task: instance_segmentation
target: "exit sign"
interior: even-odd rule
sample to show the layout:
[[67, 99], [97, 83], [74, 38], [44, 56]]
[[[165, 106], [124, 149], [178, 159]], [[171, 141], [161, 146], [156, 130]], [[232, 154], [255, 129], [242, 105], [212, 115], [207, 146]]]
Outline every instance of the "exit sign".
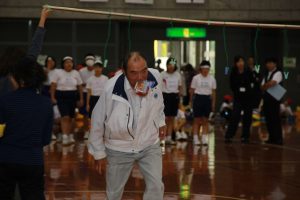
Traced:
[[167, 28], [166, 32], [166, 36], [170, 38], [205, 38], [206, 36], [206, 30], [205, 28], [201, 28], [185, 27], [184, 28], [180, 27], [174, 27], [172, 28]]

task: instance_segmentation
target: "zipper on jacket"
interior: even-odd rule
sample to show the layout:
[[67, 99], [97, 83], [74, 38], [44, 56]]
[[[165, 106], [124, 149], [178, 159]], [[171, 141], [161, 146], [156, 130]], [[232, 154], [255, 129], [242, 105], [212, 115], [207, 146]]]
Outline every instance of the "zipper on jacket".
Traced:
[[[104, 138], [106, 134], [106, 125], [105, 124], [107, 117], [106, 115], [105, 117], [103, 125], [104, 123]], [[110, 140], [110, 135], [109, 138]]]
[[134, 139], [133, 135], [130, 133], [129, 128], [130, 112], [130, 107], [129, 109], [128, 120], [127, 125], [127, 129], [129, 134], [132, 138], [133, 139]]

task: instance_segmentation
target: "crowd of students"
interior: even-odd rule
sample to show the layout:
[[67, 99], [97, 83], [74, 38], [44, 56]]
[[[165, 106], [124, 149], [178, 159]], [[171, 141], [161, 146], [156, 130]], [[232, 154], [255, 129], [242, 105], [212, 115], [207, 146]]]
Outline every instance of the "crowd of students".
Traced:
[[[210, 73], [210, 61], [203, 60], [196, 69], [188, 65], [179, 70], [175, 58], [170, 57], [165, 64], [166, 70], [161, 69], [162, 89], [164, 101], [164, 113], [166, 117], [166, 136], [165, 143], [168, 145], [175, 145], [177, 140], [183, 140], [192, 139], [194, 145], [208, 145], [209, 123], [209, 119], [212, 114], [216, 112], [216, 97], [217, 81]], [[56, 59], [52, 56], [47, 56], [45, 62], [44, 71], [47, 76], [47, 80], [43, 84], [41, 91], [43, 95], [50, 97], [51, 101], [54, 106], [54, 110], [58, 111], [60, 130], [57, 134], [52, 134], [52, 139], [56, 140], [64, 145], [75, 143], [74, 130], [74, 125], [77, 109], [83, 117], [85, 134], [83, 138], [88, 139], [91, 114], [109, 78], [103, 74], [103, 63], [91, 53], [85, 56], [83, 65], [78, 70], [71, 56], [65, 56], [62, 60], [60, 69], [57, 68]], [[279, 111], [281, 102], [276, 100], [266, 92], [263, 91], [277, 84], [281, 84], [283, 80], [282, 72], [278, 69], [276, 59], [272, 58], [266, 60], [267, 77], [262, 76], [255, 69], [253, 58], [249, 58], [247, 64], [243, 56], [235, 56], [234, 63], [229, 78], [229, 84], [233, 94], [233, 97], [226, 95], [219, 111], [220, 115], [227, 120], [228, 125], [225, 135], [225, 143], [231, 143], [237, 131], [240, 121], [242, 122], [242, 128], [241, 143], [249, 143], [253, 109], [258, 109], [261, 105], [261, 99], [264, 102], [263, 111], [267, 124], [270, 135], [268, 143], [282, 144], [282, 134], [279, 129], [280, 122], [275, 129], [271, 124], [280, 120], [279, 115], [292, 115], [290, 109], [284, 108], [288, 103], [281, 104], [281, 111]], [[184, 131], [185, 119], [188, 112], [192, 112], [192, 129], [188, 131]], [[123, 74], [119, 69], [116, 75]]]

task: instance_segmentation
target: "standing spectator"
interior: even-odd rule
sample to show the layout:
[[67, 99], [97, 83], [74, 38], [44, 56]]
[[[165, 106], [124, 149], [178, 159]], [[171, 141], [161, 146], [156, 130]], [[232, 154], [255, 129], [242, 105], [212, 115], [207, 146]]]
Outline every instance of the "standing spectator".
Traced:
[[56, 60], [51, 56], [47, 56], [47, 58], [45, 60], [45, 65], [44, 69], [47, 76], [47, 81], [44, 83], [42, 91], [42, 94], [50, 98], [50, 93], [51, 81], [56, 71]]
[[[196, 72], [192, 65], [190, 64], [188, 64], [184, 66], [182, 71], [183, 71], [184, 80], [185, 80], [186, 91], [188, 92], [190, 90], [190, 86], [193, 78], [196, 74]], [[183, 97], [183, 105], [188, 105], [190, 101], [190, 94], [187, 93], [186, 96]]]
[[50, 144], [53, 121], [53, 111], [50, 99], [44, 96], [40, 95], [39, 90], [46, 78], [42, 67], [38, 66], [35, 60], [30, 57], [25, 57], [15, 66], [11, 68], [11, 76], [18, 85], [18, 89], [12, 92], [6, 94], [0, 97], [0, 126], [5, 127], [0, 138], [0, 199], [13, 199], [16, 186], [18, 184], [22, 199], [39, 200], [44, 200], [44, 169], [43, 146]]
[[280, 101], [277, 100], [267, 92], [267, 90], [277, 85], [278, 84], [282, 84], [283, 82], [283, 76], [282, 72], [277, 66], [277, 60], [274, 58], [268, 58], [265, 63], [266, 63], [267, 72], [262, 82], [262, 86], [261, 87], [264, 93], [263, 96], [263, 111], [265, 116], [266, 122], [267, 127], [269, 135], [269, 139], [267, 143], [272, 144], [283, 145], [282, 129], [280, 117]]
[[84, 139], [87, 139], [89, 134], [89, 117], [87, 109], [86, 111], [87, 105], [87, 101], [86, 103], [87, 98], [87, 94], [88, 92], [86, 87], [87, 83], [87, 80], [94, 75], [94, 67], [95, 59], [96, 59], [94, 54], [93, 54], [90, 53], [85, 56], [85, 66], [79, 70], [80, 75], [83, 83], [83, 106], [79, 109], [79, 113], [83, 115], [83, 119], [85, 132]]
[[241, 56], [235, 56], [234, 61], [234, 65], [231, 72], [230, 77], [230, 87], [233, 93], [233, 109], [231, 118], [229, 124], [228, 128], [225, 135], [225, 143], [231, 143], [234, 136], [235, 135], [242, 115], [243, 128], [242, 132], [241, 141], [243, 143], [249, 143], [250, 131], [252, 120], [252, 112], [253, 108], [252, 99], [252, 89], [253, 77], [251, 71], [245, 67], [245, 59]]
[[163, 82], [162, 89], [164, 99], [164, 103], [165, 107], [164, 111], [166, 118], [167, 133], [166, 134], [166, 144], [176, 144], [176, 142], [172, 139], [172, 135], [174, 131], [174, 120], [177, 115], [177, 113], [179, 105], [179, 100], [180, 96], [182, 93], [182, 82], [180, 73], [177, 70], [176, 61], [175, 59], [170, 57], [167, 61], [166, 63], [167, 67], [167, 71], [162, 72], [161, 74]]
[[63, 146], [75, 142], [74, 138], [74, 134], [70, 132], [72, 132], [72, 121], [75, 117], [75, 111], [76, 105], [78, 98], [79, 93], [79, 106], [83, 105], [82, 81], [78, 72], [73, 69], [74, 65], [73, 58], [69, 56], [67, 56], [62, 59], [62, 69], [57, 70], [52, 80], [51, 87], [51, 97], [53, 104], [57, 104], [59, 111], [61, 115], [61, 127], [63, 135], [62, 136], [62, 140]]
[[193, 143], [196, 145], [200, 145], [201, 143], [198, 136], [199, 134], [200, 127], [202, 124], [202, 145], [208, 145], [208, 140], [209, 124], [208, 120], [210, 113], [215, 111], [216, 93], [216, 87], [217, 87], [215, 78], [209, 74], [210, 68], [211, 66], [209, 61], [202, 61], [200, 65], [200, 73], [193, 77], [190, 89], [190, 96], [191, 94], [190, 101], [191, 99], [190, 105], [192, 105], [194, 114], [193, 131], [192, 129], [193, 135]]
[[146, 183], [146, 189], [143, 198], [145, 200], [163, 200], [164, 186], [162, 180], [162, 151], [160, 145], [159, 138], [164, 137], [165, 131], [165, 123], [163, 99], [161, 88], [161, 78], [159, 72], [154, 69], [148, 69], [146, 59], [138, 52], [131, 52], [125, 59], [123, 73], [108, 81], [92, 115], [92, 129], [89, 138], [88, 150], [93, 156], [96, 161], [96, 168], [101, 171], [102, 161], [107, 156], [106, 181], [106, 187], [107, 199], [114, 200], [121, 200], [125, 185], [130, 175], [135, 162], [137, 163]]
[[89, 117], [91, 118], [92, 112], [95, 106], [104, 90], [104, 87], [108, 79], [108, 77], [102, 74], [103, 70], [103, 65], [101, 61], [96, 61], [94, 65], [94, 75], [90, 77], [87, 81], [87, 86], [86, 84], [87, 92], [87, 101], [86, 99], [87, 104], [87, 108], [86, 108], [89, 113]]
[[256, 70], [255, 62], [253, 57], [249, 57], [247, 61], [247, 63], [248, 67], [251, 72], [253, 77], [252, 80], [251, 86], [252, 88], [252, 92], [251, 96], [252, 96], [253, 107], [254, 109], [258, 109], [262, 98], [262, 93], [260, 88], [261, 80], [261, 76], [259, 72], [257, 71]]
[[[43, 95], [48, 97], [51, 98], [50, 92], [51, 84], [51, 80], [53, 79], [54, 75], [56, 72], [56, 60], [51, 56], [47, 56], [47, 57], [45, 60], [45, 64], [44, 71], [47, 76], [47, 80], [44, 83], [42, 89], [42, 93]], [[59, 112], [57, 108], [57, 105], [53, 105], [54, 115], [54, 120], [55, 118], [54, 125], [54, 126], [59, 128], [59, 126], [55, 126], [58, 124], [59, 120]], [[52, 136], [52, 140], [56, 140], [57, 138], [53, 131]], [[61, 141], [61, 134], [59, 138]], [[56, 130], [55, 128], [54, 130]]]

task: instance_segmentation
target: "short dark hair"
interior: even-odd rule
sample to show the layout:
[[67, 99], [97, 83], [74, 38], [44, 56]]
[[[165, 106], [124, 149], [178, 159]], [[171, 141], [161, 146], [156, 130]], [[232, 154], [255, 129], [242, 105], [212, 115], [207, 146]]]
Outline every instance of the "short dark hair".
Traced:
[[123, 62], [123, 66], [122, 67], [125, 72], [127, 72], [128, 67], [128, 63], [131, 58], [135, 56], [138, 56], [144, 59], [145, 61], [146, 62], [147, 62], [146, 58], [142, 53], [137, 51], [135, 51], [128, 53], [125, 57]]
[[211, 67], [211, 65], [209, 61], [205, 60], [203, 60], [200, 64], [199, 66], [201, 67], [202, 66], [209, 65], [207, 66]]
[[269, 57], [265, 60], [265, 64], [269, 63], [273, 63], [278, 64], [278, 60], [274, 57]]
[[29, 57], [26, 57], [22, 59], [21, 58], [20, 62], [13, 67], [12, 66], [11, 73], [10, 73], [15, 80], [18, 84], [20, 86], [22, 85], [23, 87], [40, 89], [43, 84], [46, 80], [46, 75], [42, 67], [33, 59]]
[[45, 60], [45, 67], [47, 67], [48, 60], [51, 59], [54, 61], [54, 68], [56, 68], [56, 59], [53, 57], [48, 55]]
[[243, 60], [245, 63], [245, 58], [244, 57], [240, 55], [236, 55], [234, 58], [234, 67], [236, 67], [236, 64], [241, 60]]
[[170, 64], [174, 63], [175, 64], [174, 67], [175, 68], [174, 71], [178, 70], [177, 69], [177, 60], [175, 58], [171, 57], [169, 57], [166, 62], [166, 66], [168, 66]]

